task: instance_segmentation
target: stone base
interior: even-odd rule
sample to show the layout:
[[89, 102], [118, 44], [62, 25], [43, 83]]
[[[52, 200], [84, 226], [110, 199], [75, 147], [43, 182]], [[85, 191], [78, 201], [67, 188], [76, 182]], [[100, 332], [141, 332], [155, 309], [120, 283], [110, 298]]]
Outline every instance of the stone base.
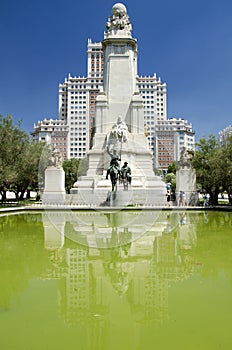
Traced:
[[177, 203], [178, 205], [180, 191], [181, 191], [185, 192], [186, 200], [186, 205], [192, 206], [196, 206], [198, 203], [198, 194], [196, 190], [196, 175], [195, 170], [190, 167], [186, 167], [182, 168], [182, 167], [176, 171], [176, 197]]
[[66, 199], [66, 194], [65, 192], [61, 192], [47, 191], [43, 193], [42, 198], [42, 203], [45, 204], [64, 204]]
[[66, 204], [75, 204], [84, 205], [91, 206], [89, 205], [98, 206], [124, 206], [122, 207], [131, 206], [166, 206], [166, 190], [162, 188], [150, 189], [135, 189], [129, 187], [128, 191], [124, 191], [122, 185], [119, 185], [117, 191], [113, 192], [107, 189], [91, 190], [78, 189], [76, 192], [66, 196]]
[[[185, 205], [188, 206], [197, 206], [198, 202], [198, 192], [194, 191], [186, 191], [185, 189], [184, 193], [185, 192], [186, 201]], [[176, 191], [176, 200], [178, 206], [179, 204], [179, 191]]]
[[65, 202], [66, 195], [65, 190], [65, 174], [63, 169], [62, 168], [58, 168], [54, 166], [49, 166], [45, 171], [45, 186], [44, 191], [42, 196], [42, 200], [43, 204], [61, 204]]

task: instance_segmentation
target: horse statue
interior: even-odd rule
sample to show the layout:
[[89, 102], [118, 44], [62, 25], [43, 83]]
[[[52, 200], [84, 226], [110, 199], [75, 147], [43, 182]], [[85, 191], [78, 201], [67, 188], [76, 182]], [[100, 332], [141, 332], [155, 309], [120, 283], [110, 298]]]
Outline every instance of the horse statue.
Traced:
[[130, 167], [129, 167], [127, 162], [124, 162], [124, 164], [121, 169], [120, 174], [120, 180], [122, 184], [123, 182], [124, 191], [127, 191], [128, 189], [128, 184], [131, 184], [131, 171]]
[[121, 172], [119, 166], [115, 163], [114, 163], [107, 169], [106, 178], [107, 180], [109, 175], [110, 175], [110, 178], [112, 187], [112, 191], [116, 191], [117, 189], [117, 181], [120, 177], [121, 176]]

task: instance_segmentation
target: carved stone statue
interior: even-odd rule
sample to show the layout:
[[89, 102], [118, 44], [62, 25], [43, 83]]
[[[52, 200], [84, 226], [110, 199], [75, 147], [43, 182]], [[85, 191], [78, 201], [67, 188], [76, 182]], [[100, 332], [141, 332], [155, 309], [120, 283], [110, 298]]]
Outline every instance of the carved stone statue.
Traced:
[[63, 161], [61, 156], [58, 150], [56, 149], [52, 149], [51, 152], [49, 159], [49, 166], [53, 166], [59, 168], [63, 167], [62, 166], [62, 161]]
[[109, 139], [110, 138], [111, 140], [111, 138], [119, 140], [121, 142], [126, 142], [128, 137], [128, 128], [126, 124], [123, 120], [121, 116], [119, 116], [117, 120], [117, 123], [114, 124], [111, 131]]
[[194, 151], [189, 150], [185, 147], [183, 147], [181, 151], [180, 158], [179, 163], [178, 161], [178, 166], [181, 167], [186, 167], [190, 168], [191, 166], [191, 161], [194, 155]]
[[109, 32], [113, 30], [125, 30], [130, 34], [132, 30], [132, 27], [128, 16], [127, 13], [126, 7], [122, 4], [121, 3], [117, 3], [113, 6], [112, 10], [112, 14], [108, 19], [107, 23], [106, 24], [106, 28], [107, 32]]

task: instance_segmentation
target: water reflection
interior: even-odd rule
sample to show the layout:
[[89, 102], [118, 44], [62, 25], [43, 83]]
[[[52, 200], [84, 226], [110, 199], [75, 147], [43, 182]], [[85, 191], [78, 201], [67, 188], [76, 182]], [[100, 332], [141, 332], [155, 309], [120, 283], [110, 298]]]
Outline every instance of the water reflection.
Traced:
[[[125, 224], [125, 213], [109, 213], [105, 214], [95, 213], [64, 213], [51, 211], [43, 214], [43, 219], [45, 240], [45, 248], [51, 251], [51, 258], [53, 262], [52, 270], [45, 276], [52, 278], [59, 278], [59, 313], [68, 324], [78, 323], [82, 324], [89, 320], [106, 324], [110, 311], [110, 300], [114, 294], [127, 300], [134, 318], [138, 323], [150, 322], [161, 323], [168, 318], [168, 291], [171, 283], [186, 279], [192, 274], [197, 267], [196, 261], [191, 254], [191, 249], [196, 245], [197, 239], [195, 223], [185, 214], [176, 212], [171, 214], [161, 213], [154, 223], [154, 212], [140, 213], [139, 224], [135, 217], [127, 219]], [[149, 225], [149, 230], [138, 238], [134, 240], [133, 235], [138, 232], [138, 226], [153, 221], [153, 225]], [[88, 224], [82, 232], [77, 222], [85, 223], [88, 215]], [[78, 234], [78, 242], [82, 241], [83, 245], [77, 245], [72, 242]], [[91, 243], [89, 247], [87, 241]]]
[[[78, 341], [82, 349], [107, 349], [122, 336], [121, 349], [135, 348], [140, 349], [151, 348], [161, 331], [163, 339], [172, 339], [177, 330], [185, 327], [184, 308], [196, 328], [209, 323], [210, 299], [214, 310], [220, 311], [219, 320], [226, 316], [228, 321], [217, 325], [218, 339], [228, 339], [222, 336], [231, 318], [232, 252], [232, 242], [231, 231], [232, 217], [231, 213], [210, 212], [146, 212], [137, 213], [129, 212], [104, 213], [98, 212], [64, 212], [48, 211], [41, 214], [24, 214], [0, 217], [0, 274], [1, 278], [0, 299], [0, 325], [2, 330], [7, 322], [15, 317], [21, 334], [24, 328], [20, 328], [21, 320], [33, 304], [43, 305], [48, 298], [42, 311], [47, 332], [51, 331], [60, 343], [58, 349], [65, 348], [62, 339], [66, 339], [68, 348], [74, 348]], [[34, 313], [30, 313], [30, 332], [38, 331], [38, 323], [32, 319]], [[19, 301], [24, 305], [22, 313], [17, 315], [15, 304]], [[200, 316], [196, 310], [205, 309], [208, 304], [209, 308]], [[42, 336], [38, 348], [45, 348]], [[24, 338], [20, 336], [24, 345], [29, 336]], [[197, 343], [201, 343], [202, 339], [200, 334], [197, 339]], [[55, 309], [49, 308], [52, 299]], [[44, 300], [40, 294], [45, 289]], [[50, 342], [50, 349], [53, 345], [54, 338]], [[14, 343], [10, 348], [18, 348]], [[177, 319], [178, 328], [174, 328]], [[226, 343], [223, 348], [229, 348]], [[71, 328], [73, 335], [69, 334]]]

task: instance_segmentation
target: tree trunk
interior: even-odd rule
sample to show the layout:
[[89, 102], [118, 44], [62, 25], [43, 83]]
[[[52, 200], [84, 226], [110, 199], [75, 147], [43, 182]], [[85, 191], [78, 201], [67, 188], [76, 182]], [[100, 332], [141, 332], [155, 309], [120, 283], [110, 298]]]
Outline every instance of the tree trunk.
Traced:
[[215, 190], [217, 191], [210, 191], [209, 194], [209, 204], [212, 205], [218, 205], [218, 198], [219, 190]]
[[27, 188], [26, 194], [26, 198], [29, 199], [31, 198], [30, 194], [30, 190], [28, 189]]
[[2, 202], [5, 202], [7, 200], [6, 195], [6, 191], [5, 190], [1, 190], [1, 192], [2, 200], [1, 198]]
[[19, 197], [19, 200], [23, 200], [24, 198], [25, 190], [22, 190]]
[[232, 205], [232, 192], [228, 192], [230, 191], [226, 192], [228, 193], [228, 196], [229, 204]]

